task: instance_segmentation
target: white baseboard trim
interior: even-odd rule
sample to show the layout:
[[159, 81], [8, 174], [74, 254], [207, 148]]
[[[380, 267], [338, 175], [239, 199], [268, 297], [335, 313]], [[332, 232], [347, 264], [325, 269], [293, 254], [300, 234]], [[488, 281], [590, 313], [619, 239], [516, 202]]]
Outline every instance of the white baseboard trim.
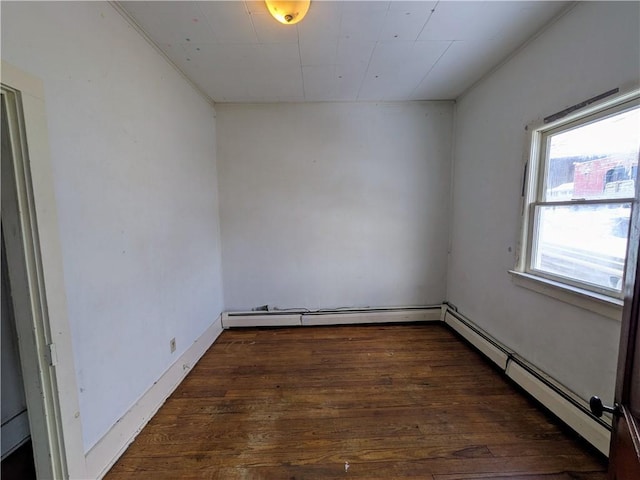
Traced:
[[461, 335], [490, 360], [496, 364], [510, 378], [576, 432], [606, 456], [609, 452], [610, 431], [604, 423], [590, 415], [587, 402], [580, 398], [555, 380], [533, 366], [493, 338], [455, 310], [450, 310], [448, 306], [443, 304], [445, 323]]
[[201, 357], [215, 341], [223, 330], [220, 316], [214, 322], [192, 345], [188, 350], [184, 352], [138, 401], [133, 405], [89, 451], [86, 455], [86, 467], [89, 478], [101, 479], [115, 463], [147, 423], [157, 412], [174, 390], [182, 381]]

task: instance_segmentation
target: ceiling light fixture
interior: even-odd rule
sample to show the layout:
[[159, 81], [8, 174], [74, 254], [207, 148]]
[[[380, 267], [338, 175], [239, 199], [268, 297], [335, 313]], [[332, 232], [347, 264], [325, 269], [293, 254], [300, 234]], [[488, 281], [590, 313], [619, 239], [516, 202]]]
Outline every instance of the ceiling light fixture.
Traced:
[[283, 24], [288, 25], [296, 24], [302, 20], [308, 11], [310, 4], [310, 0], [287, 1], [265, 0], [265, 2], [270, 13], [276, 20]]

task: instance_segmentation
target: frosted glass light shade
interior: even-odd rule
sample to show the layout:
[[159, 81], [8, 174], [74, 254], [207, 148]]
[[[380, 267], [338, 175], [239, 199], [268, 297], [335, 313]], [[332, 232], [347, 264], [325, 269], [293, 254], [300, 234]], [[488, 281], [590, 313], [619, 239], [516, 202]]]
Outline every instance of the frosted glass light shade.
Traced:
[[281, 23], [288, 25], [296, 24], [302, 20], [308, 11], [310, 4], [310, 0], [287, 1], [269, 0], [264, 0], [270, 13], [273, 17]]

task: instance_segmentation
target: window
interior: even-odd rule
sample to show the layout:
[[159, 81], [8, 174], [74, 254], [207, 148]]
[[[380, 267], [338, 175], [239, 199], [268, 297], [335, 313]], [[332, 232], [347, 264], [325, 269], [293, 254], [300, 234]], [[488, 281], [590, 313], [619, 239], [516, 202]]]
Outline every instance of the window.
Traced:
[[621, 299], [630, 215], [636, 190], [637, 170], [640, 153], [640, 92], [635, 92], [593, 107], [589, 107], [531, 131], [531, 151], [525, 195], [524, 226], [521, 255], [517, 271], [561, 287], [594, 293], [601, 297]]

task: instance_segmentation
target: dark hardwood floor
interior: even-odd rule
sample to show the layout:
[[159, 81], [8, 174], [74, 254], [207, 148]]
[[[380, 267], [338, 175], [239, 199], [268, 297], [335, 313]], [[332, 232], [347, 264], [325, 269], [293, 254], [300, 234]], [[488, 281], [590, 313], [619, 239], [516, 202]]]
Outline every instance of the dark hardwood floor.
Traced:
[[163, 479], [331, 479], [335, 478], [440, 480], [505, 478], [527, 480], [605, 480], [606, 463], [524, 396], [477, 353], [441, 324], [418, 325], [314, 327], [279, 329], [245, 329], [225, 331], [106, 476], [107, 480], [138, 478]]

